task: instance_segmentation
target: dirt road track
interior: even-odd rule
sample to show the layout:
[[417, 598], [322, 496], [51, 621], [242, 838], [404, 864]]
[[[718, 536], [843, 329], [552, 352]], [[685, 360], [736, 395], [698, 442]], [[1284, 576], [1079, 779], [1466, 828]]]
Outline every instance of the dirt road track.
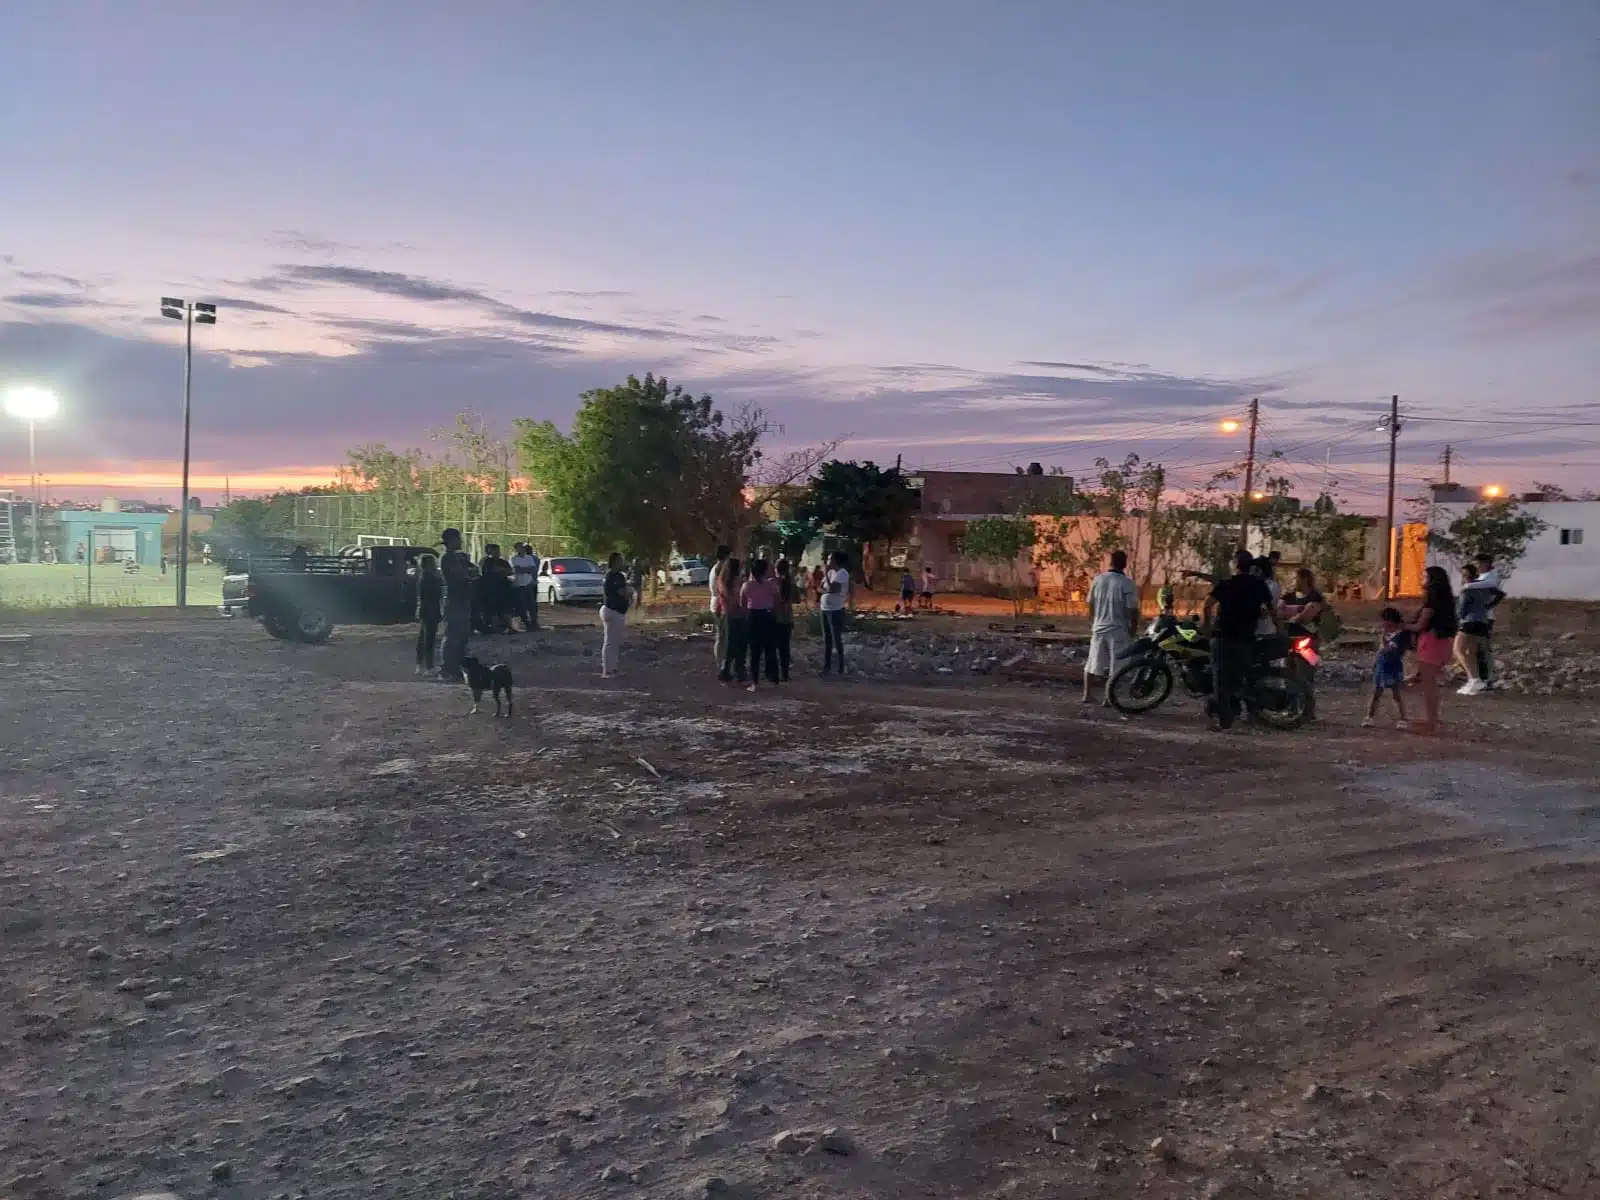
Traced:
[[1182, 705], [1135, 724], [1078, 708], [1059, 691], [986, 681], [913, 687], [806, 680], [775, 696], [725, 691], [708, 682], [704, 642], [643, 638], [616, 686], [595, 679], [591, 632], [556, 631], [512, 651], [524, 702], [514, 722], [465, 717], [464, 694], [409, 678], [401, 634], [355, 631], [322, 648], [273, 643], [250, 626], [196, 620], [149, 632], [50, 624], [0, 700], [0, 1196], [117, 1197], [167, 1187], [181, 1197], [1438, 1197], [1600, 1195], [1600, 805], [1594, 712], [1515, 701], [1446, 713], [1474, 721], [1442, 745], [1352, 729], [1355, 696], [1328, 696], [1316, 734], [1211, 736]]

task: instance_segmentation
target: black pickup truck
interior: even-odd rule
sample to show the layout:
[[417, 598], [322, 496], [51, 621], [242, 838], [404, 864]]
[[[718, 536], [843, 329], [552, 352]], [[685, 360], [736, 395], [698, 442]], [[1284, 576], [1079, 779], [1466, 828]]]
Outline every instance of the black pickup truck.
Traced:
[[[334, 555], [287, 554], [253, 555], [229, 563], [228, 576], [238, 589], [242, 578], [243, 613], [258, 620], [275, 637], [311, 643], [325, 642], [337, 625], [376, 625], [409, 623], [415, 619], [417, 602], [415, 562], [420, 555], [434, 552], [426, 547], [396, 546], [365, 546]], [[227, 593], [222, 609], [229, 608]]]

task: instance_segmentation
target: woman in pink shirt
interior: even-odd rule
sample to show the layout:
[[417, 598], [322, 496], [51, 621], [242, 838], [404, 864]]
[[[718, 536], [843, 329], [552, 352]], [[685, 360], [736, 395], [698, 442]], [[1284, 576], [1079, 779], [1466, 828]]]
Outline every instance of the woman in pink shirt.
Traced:
[[764, 669], [767, 680], [774, 686], [779, 682], [777, 610], [780, 600], [778, 581], [772, 576], [769, 563], [763, 558], [750, 563], [747, 577], [740, 590], [740, 602], [747, 614], [748, 652], [750, 682], [747, 691], [755, 692]]

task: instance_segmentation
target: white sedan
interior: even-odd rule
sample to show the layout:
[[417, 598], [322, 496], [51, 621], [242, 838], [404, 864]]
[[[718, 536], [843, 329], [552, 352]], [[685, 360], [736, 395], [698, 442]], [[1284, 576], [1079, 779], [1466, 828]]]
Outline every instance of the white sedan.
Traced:
[[705, 586], [709, 583], [710, 568], [698, 559], [685, 559], [674, 563], [667, 569], [657, 571], [659, 582], [664, 585], [669, 583], [675, 587], [696, 586]]
[[603, 598], [605, 570], [589, 558], [561, 557], [542, 560], [536, 583], [540, 603], [552, 604], [583, 600], [599, 600]]

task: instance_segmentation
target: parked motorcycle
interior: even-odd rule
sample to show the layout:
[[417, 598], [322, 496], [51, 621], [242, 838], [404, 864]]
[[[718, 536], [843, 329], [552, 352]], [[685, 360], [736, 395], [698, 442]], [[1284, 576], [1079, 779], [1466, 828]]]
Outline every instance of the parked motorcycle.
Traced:
[[[1154, 620], [1144, 635], [1121, 653], [1107, 693], [1113, 707], [1130, 715], [1152, 711], [1165, 702], [1178, 684], [1192, 697], [1210, 700], [1215, 692], [1209, 641], [1193, 618], [1182, 620], [1165, 613]], [[1320, 660], [1309, 637], [1272, 636], [1257, 640], [1240, 697], [1247, 711], [1262, 723], [1278, 729], [1294, 729], [1305, 722], [1308, 697], [1306, 686], [1280, 665], [1293, 654], [1315, 667]]]

